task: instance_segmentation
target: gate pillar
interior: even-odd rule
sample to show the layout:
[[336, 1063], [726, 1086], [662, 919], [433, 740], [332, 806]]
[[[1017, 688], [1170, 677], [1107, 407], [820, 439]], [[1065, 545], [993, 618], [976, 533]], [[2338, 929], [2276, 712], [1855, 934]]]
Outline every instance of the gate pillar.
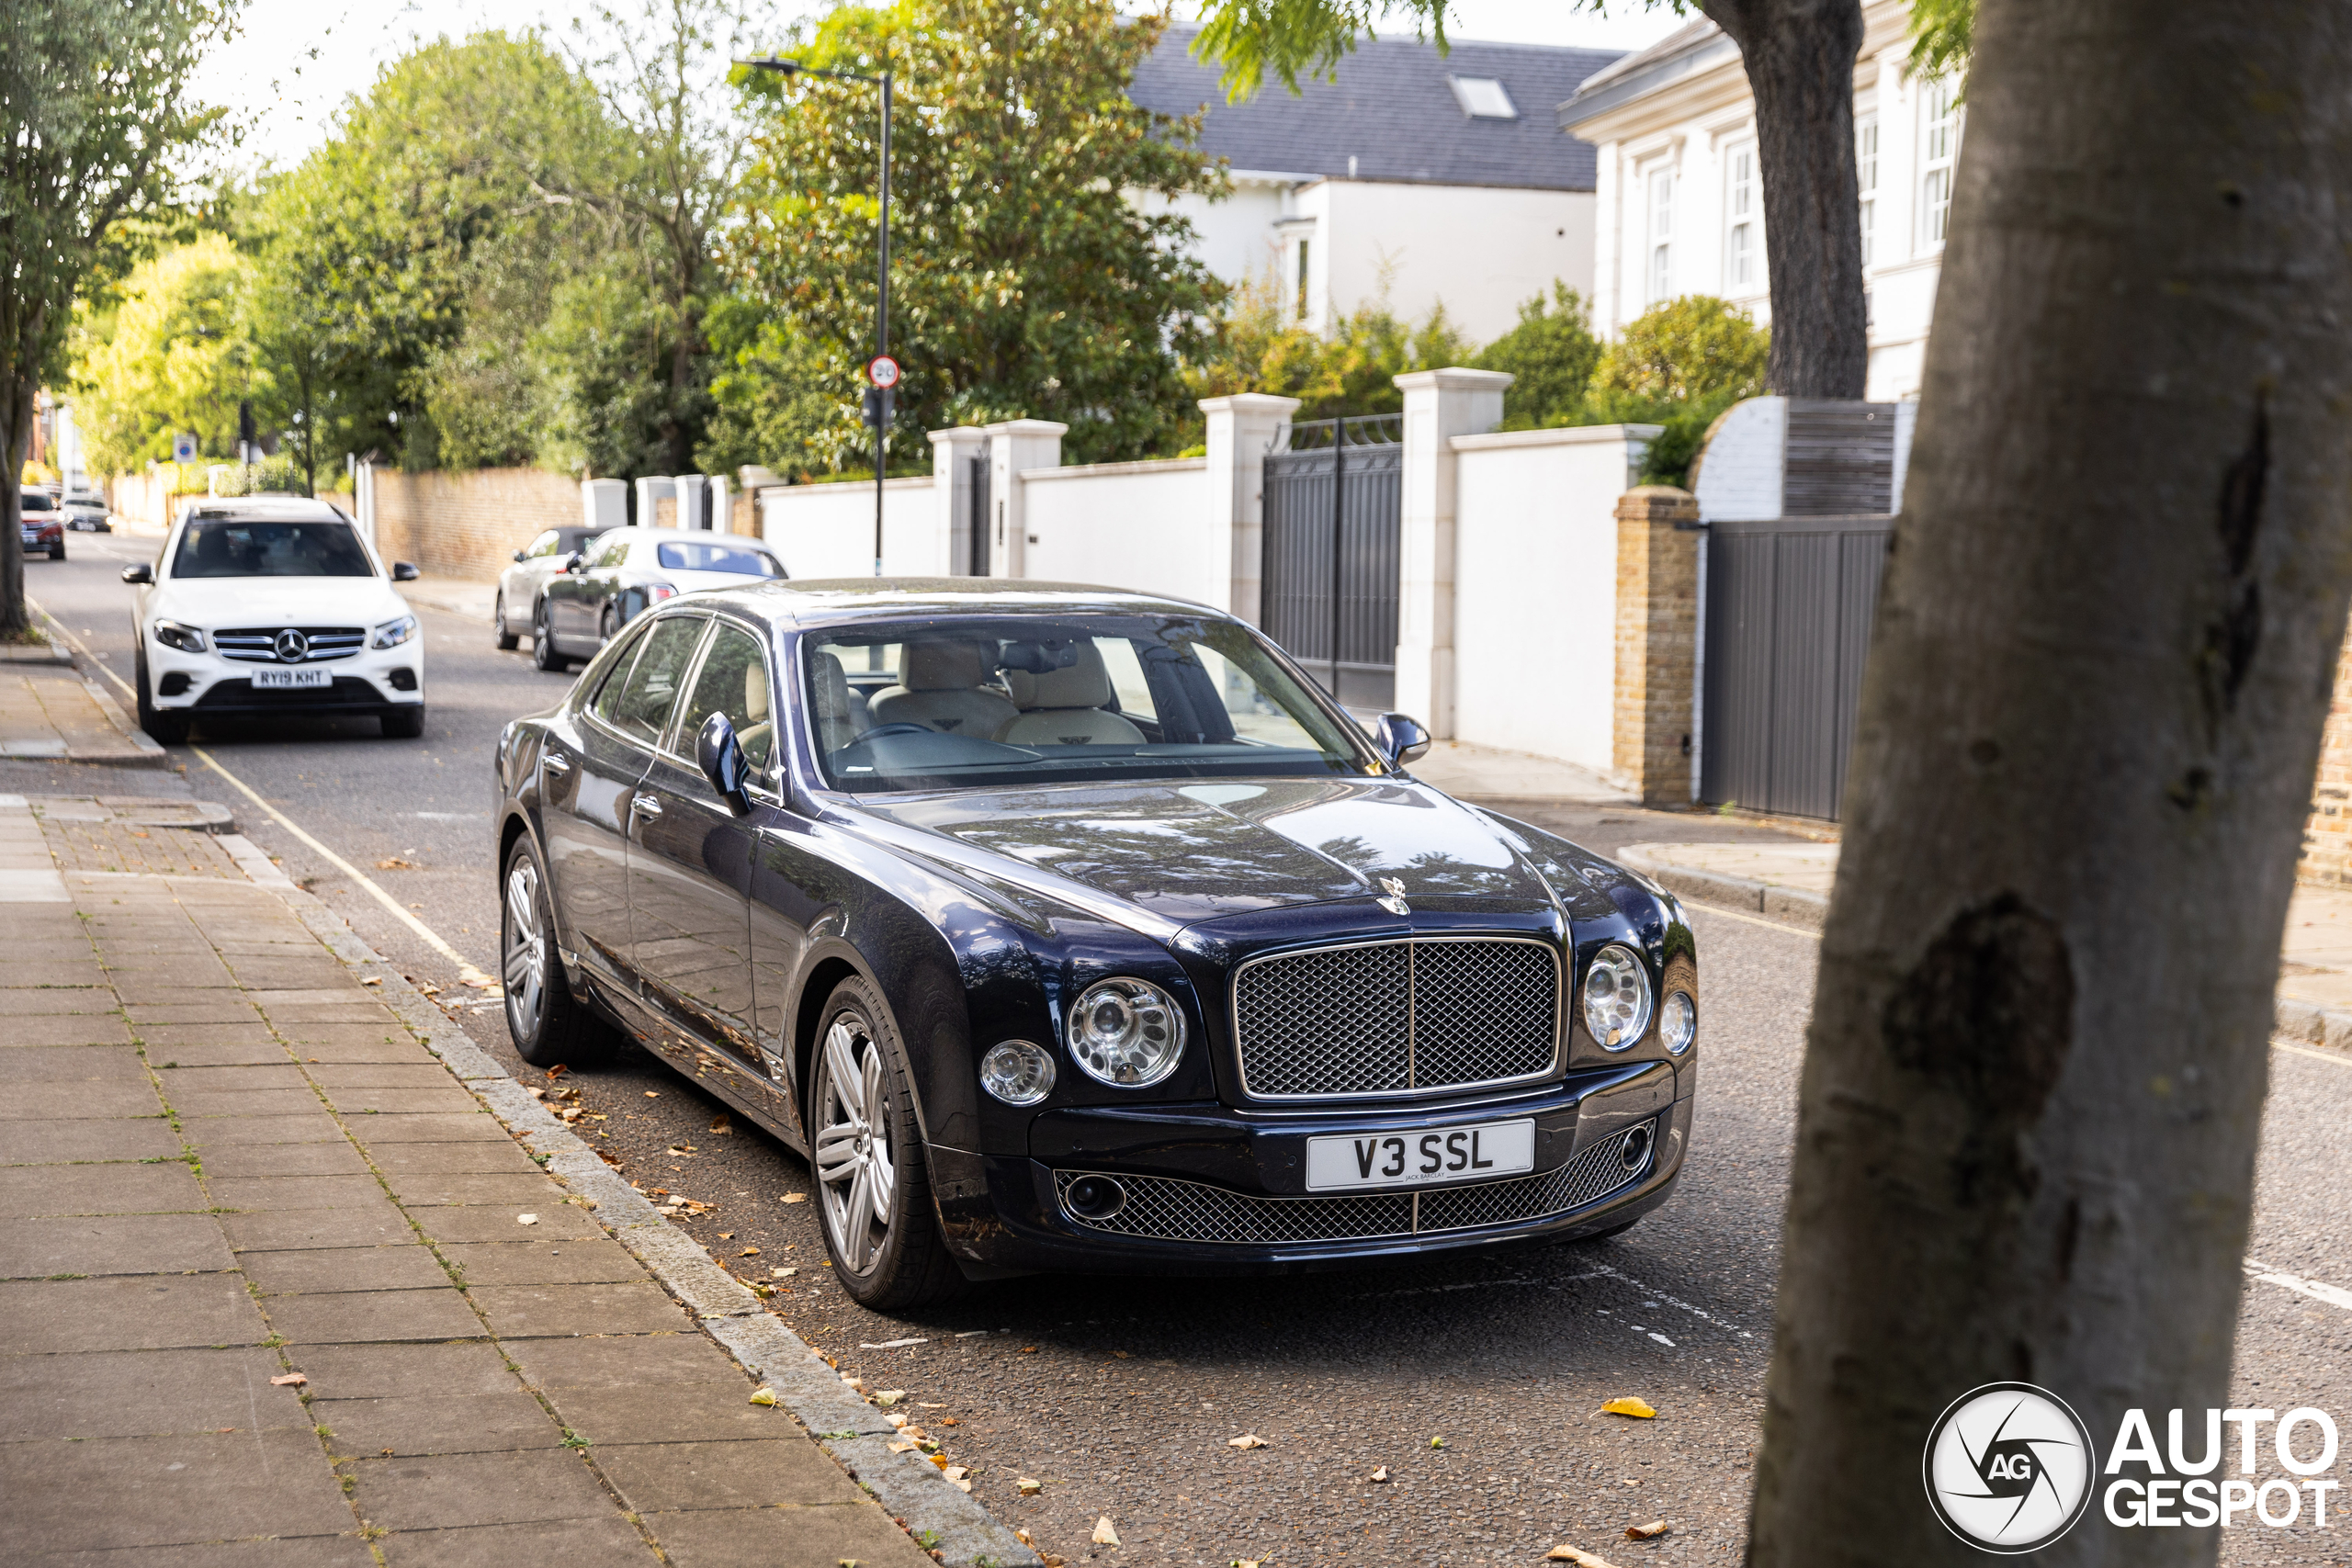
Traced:
[[1455, 511], [1457, 458], [1451, 443], [1454, 436], [1487, 433], [1502, 422], [1504, 393], [1515, 378], [1509, 373], [1454, 367], [1397, 375], [1393, 380], [1404, 394], [1398, 643], [1396, 660], [1396, 708], [1419, 718], [1435, 739], [1454, 738]]
[[987, 431], [977, 427], [960, 426], [927, 432], [933, 452], [933, 498], [937, 510], [933, 521], [933, 556], [942, 575], [969, 575], [987, 556], [974, 552], [974, 530], [985, 535], [993, 524], [988, 509], [978, 504], [976, 491], [985, 492], [986, 485], [975, 485], [974, 458], [985, 457], [991, 442]]
[[1228, 597], [1218, 607], [1254, 626], [1263, 626], [1262, 571], [1265, 458], [1278, 434], [1300, 406], [1300, 400], [1269, 394], [1246, 393], [1200, 400], [1204, 415], [1210, 516], [1205, 547], [1215, 561], [1225, 563], [1217, 578], [1229, 583]]
[[1701, 540], [1698, 502], [1690, 492], [1669, 486], [1645, 486], [1627, 491], [1617, 502], [1613, 772], [1646, 805], [1687, 805], [1698, 795], [1694, 767], [1695, 695], [1699, 635], [1698, 582]]

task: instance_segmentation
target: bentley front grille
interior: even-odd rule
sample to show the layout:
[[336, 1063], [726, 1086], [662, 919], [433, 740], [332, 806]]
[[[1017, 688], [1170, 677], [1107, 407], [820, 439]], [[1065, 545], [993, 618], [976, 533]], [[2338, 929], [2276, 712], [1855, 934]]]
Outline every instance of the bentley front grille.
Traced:
[[[221, 629], [213, 634], [213, 644], [222, 657], [234, 660], [266, 663], [325, 661], [349, 657], [359, 651], [366, 638], [365, 628], [353, 626], [266, 626]], [[289, 646], [300, 649], [296, 659], [284, 659], [279, 641], [290, 631], [301, 640]]]
[[1532, 938], [1404, 938], [1282, 953], [1247, 961], [1235, 973], [1234, 1005], [1244, 1089], [1254, 1100], [1291, 1100], [1372, 1097], [1502, 1084], [1542, 1077], [1554, 1066], [1559, 1050], [1560, 962], [1553, 943]]
[[1592, 1145], [1554, 1171], [1498, 1181], [1417, 1192], [1375, 1192], [1328, 1197], [1258, 1197], [1182, 1179], [1113, 1175], [1125, 1200], [1116, 1213], [1101, 1218], [1083, 1218], [1070, 1208], [1069, 1189], [1089, 1171], [1060, 1171], [1055, 1176], [1064, 1220], [1083, 1231], [1143, 1239], [1237, 1245], [1329, 1242], [1407, 1236], [1527, 1224], [1583, 1209], [1645, 1178], [1655, 1168], [1657, 1125], [1655, 1117]]

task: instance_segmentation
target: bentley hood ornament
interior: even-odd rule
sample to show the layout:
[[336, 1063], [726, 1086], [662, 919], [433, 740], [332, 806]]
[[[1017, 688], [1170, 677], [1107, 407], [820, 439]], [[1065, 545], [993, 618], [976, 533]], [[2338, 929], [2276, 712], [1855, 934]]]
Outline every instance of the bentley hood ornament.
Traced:
[[1392, 914], [1405, 916], [1410, 914], [1410, 908], [1405, 897], [1406, 886], [1400, 879], [1385, 876], [1379, 879], [1381, 886], [1385, 889], [1387, 897], [1376, 897], [1375, 902]]

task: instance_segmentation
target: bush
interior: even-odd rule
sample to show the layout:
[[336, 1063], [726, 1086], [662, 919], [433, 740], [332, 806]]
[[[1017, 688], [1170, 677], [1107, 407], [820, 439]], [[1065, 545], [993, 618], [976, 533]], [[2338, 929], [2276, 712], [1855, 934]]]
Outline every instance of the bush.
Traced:
[[1636, 317], [1601, 355], [1595, 376], [1596, 389], [1672, 402], [1727, 393], [1741, 398], [1761, 395], [1769, 354], [1769, 332], [1757, 326], [1746, 312], [1714, 297], [1691, 295], [1667, 301]]
[[1516, 378], [1506, 397], [1505, 430], [1533, 429], [1580, 422], [1603, 346], [1590, 330], [1588, 306], [1576, 292], [1555, 279], [1550, 302], [1541, 294], [1521, 305], [1519, 322], [1468, 362], [1475, 367], [1509, 372]]
[[1252, 391], [1299, 398], [1303, 405], [1293, 417], [1300, 421], [1398, 411], [1403, 396], [1393, 383], [1396, 374], [1469, 363], [1474, 346], [1453, 325], [1441, 304], [1417, 327], [1394, 315], [1384, 298], [1363, 302], [1326, 337], [1292, 317], [1279, 288], [1261, 279], [1240, 288], [1208, 355], [1186, 373], [1187, 392], [1193, 400]]

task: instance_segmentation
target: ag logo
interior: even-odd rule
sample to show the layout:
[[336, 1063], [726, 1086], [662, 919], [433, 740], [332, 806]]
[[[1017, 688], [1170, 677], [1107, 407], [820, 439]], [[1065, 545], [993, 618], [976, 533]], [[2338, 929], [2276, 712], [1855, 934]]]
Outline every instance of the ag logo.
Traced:
[[2093, 1454], [2088, 1430], [2066, 1404], [2033, 1384], [2007, 1382], [1984, 1385], [1962, 1396], [1944, 1411], [1928, 1436], [1923, 1468], [1929, 1500], [1939, 1520], [1963, 1540], [1990, 1553], [2018, 1554], [2034, 1551], [2060, 1539], [2078, 1521], [2090, 1502]]

